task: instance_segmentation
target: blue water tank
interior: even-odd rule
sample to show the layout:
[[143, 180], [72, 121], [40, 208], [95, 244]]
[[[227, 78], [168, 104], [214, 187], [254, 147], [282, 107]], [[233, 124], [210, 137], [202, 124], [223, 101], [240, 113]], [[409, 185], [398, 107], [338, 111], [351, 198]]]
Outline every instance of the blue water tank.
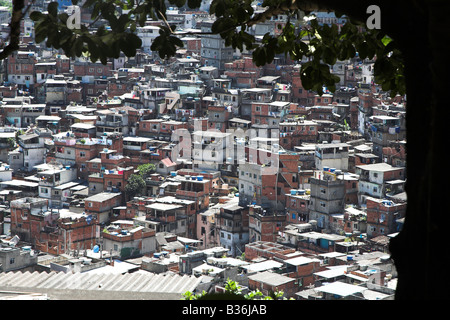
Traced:
[[197, 180], [199, 181], [203, 181], [203, 176], [197, 176]]

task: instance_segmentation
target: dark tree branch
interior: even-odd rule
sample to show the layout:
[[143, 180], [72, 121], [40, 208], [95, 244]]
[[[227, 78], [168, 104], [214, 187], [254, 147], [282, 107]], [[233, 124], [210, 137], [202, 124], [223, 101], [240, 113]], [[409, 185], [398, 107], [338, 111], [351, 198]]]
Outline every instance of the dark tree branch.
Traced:
[[23, 10], [25, 6], [24, 4], [24, 0], [13, 0], [13, 4], [11, 21], [9, 25], [10, 27], [10, 32], [8, 36], [5, 40], [9, 39], [9, 44], [5, 47], [3, 49], [0, 53], [0, 61], [6, 58], [9, 56], [15, 51], [19, 49], [20, 39], [21, 25], [21, 21], [28, 12], [34, 2], [34, 0]]

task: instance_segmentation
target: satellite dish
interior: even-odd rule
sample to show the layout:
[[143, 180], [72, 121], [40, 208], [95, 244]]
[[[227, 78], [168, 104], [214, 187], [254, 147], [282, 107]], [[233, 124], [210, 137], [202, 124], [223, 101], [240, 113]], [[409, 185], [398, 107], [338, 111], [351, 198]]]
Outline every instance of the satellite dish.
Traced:
[[93, 248], [93, 252], [96, 253], [100, 252], [99, 251], [99, 246], [97, 245], [96, 244]]

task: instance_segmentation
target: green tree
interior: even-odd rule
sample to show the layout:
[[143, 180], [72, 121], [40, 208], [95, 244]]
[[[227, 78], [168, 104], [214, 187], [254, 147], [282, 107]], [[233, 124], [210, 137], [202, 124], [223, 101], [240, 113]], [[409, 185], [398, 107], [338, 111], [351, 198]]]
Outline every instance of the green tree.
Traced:
[[242, 292], [242, 288], [239, 283], [228, 278], [225, 284], [225, 292], [217, 294], [208, 294], [204, 289], [201, 293], [195, 294], [190, 291], [188, 291], [182, 294], [182, 300], [207, 300], [214, 299], [237, 300], [278, 300], [283, 299], [284, 292], [282, 291], [273, 292], [266, 296], [260, 291], [257, 289], [252, 291], [247, 294], [243, 295]]
[[131, 174], [129, 178], [125, 187], [125, 193], [128, 199], [138, 195], [144, 195], [146, 191], [146, 184], [144, 179], [138, 174]]
[[7, 139], [7, 142], [9, 146], [9, 150], [13, 150], [16, 146], [16, 138], [13, 138], [11, 137]]
[[148, 164], [143, 164], [138, 166], [137, 168], [139, 172], [139, 174], [143, 179], [147, 178], [150, 174], [155, 172], [156, 171], [156, 167], [155, 165], [151, 163], [146, 163]]

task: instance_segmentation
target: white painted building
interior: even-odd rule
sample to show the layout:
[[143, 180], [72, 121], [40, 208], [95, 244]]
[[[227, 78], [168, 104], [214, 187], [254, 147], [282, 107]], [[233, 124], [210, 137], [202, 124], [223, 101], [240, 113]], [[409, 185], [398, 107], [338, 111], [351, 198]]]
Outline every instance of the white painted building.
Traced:
[[138, 27], [136, 33], [138, 37], [142, 40], [142, 50], [146, 53], [151, 54], [152, 52], [150, 48], [154, 39], [158, 36], [159, 36], [159, 32], [160, 28], [156, 26], [146, 26], [142, 27]]

